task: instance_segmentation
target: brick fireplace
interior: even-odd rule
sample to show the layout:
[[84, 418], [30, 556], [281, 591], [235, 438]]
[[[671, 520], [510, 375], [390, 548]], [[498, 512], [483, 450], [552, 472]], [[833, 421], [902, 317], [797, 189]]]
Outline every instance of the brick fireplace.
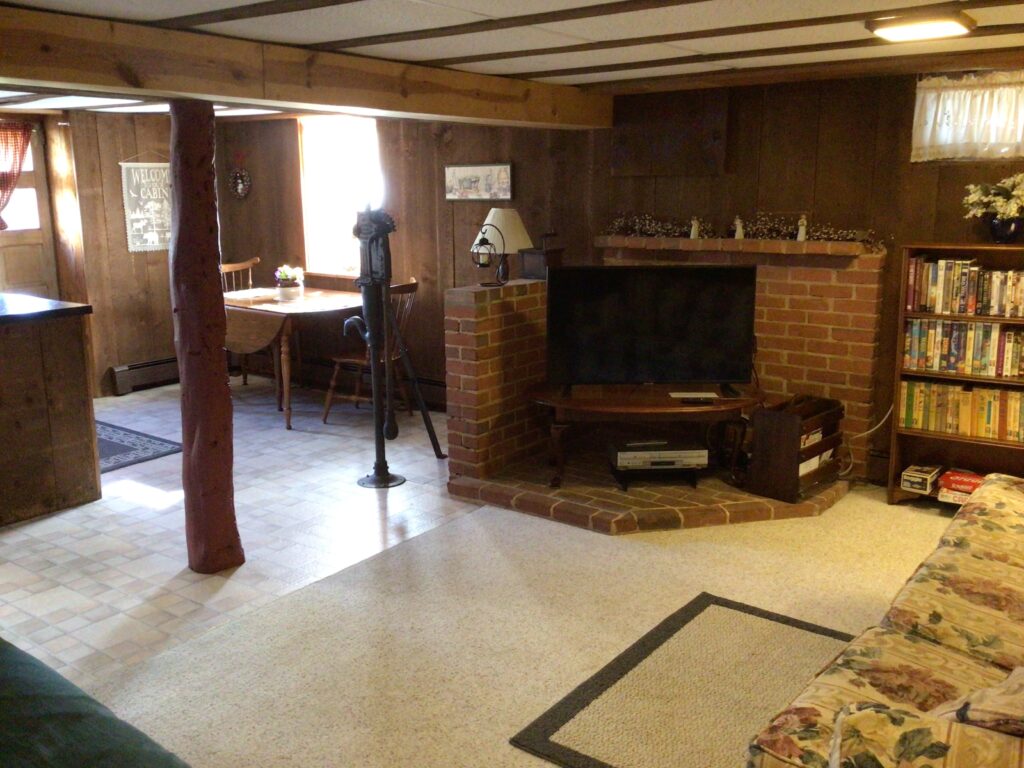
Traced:
[[[600, 239], [606, 264], [701, 264], [758, 266], [755, 329], [757, 340], [756, 369], [763, 390], [774, 395], [808, 394], [839, 399], [846, 405], [845, 432], [850, 435], [866, 431], [885, 408], [876, 413], [872, 400], [878, 364], [881, 282], [885, 256], [853, 243], [808, 243], [765, 241], [672, 241], [617, 237]], [[445, 329], [450, 475], [485, 480], [513, 463], [546, 450], [546, 434], [539, 412], [525, 400], [525, 391], [545, 379], [545, 336], [546, 284], [542, 281], [513, 281], [501, 288], [469, 287], [448, 290], [445, 299]], [[852, 446], [854, 476], [866, 475], [866, 444], [860, 440]]]

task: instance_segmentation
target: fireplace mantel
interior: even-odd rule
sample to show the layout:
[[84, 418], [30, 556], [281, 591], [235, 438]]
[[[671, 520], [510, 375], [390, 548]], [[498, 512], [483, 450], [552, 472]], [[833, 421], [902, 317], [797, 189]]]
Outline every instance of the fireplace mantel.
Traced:
[[595, 248], [667, 251], [750, 253], [804, 256], [825, 256], [854, 258], [876, 252], [868, 245], [860, 242], [838, 241], [809, 241], [715, 238], [699, 239], [660, 237], [637, 237], [613, 235], [595, 237]]

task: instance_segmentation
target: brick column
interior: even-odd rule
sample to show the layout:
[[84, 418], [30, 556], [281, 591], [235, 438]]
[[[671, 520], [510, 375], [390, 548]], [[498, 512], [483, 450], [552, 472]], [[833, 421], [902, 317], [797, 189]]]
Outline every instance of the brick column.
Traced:
[[536, 450], [546, 439], [542, 415], [525, 397], [528, 389], [546, 378], [546, 281], [517, 280], [500, 287], [475, 286], [450, 289], [445, 293], [445, 340], [449, 467], [450, 475], [485, 478]]

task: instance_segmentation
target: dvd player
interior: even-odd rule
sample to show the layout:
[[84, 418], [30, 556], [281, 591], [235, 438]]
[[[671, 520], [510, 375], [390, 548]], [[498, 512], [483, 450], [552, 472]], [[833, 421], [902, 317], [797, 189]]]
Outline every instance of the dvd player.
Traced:
[[609, 445], [608, 458], [613, 467], [623, 470], [634, 469], [698, 469], [708, 466], [708, 450], [691, 444], [673, 443], [666, 441], [629, 442]]

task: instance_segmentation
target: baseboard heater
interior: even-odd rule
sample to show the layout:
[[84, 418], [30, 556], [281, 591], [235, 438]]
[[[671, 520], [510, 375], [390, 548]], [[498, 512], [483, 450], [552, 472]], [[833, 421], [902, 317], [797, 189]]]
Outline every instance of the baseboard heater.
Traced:
[[176, 382], [180, 379], [176, 357], [112, 367], [112, 371], [115, 395], [125, 395], [137, 389]]

